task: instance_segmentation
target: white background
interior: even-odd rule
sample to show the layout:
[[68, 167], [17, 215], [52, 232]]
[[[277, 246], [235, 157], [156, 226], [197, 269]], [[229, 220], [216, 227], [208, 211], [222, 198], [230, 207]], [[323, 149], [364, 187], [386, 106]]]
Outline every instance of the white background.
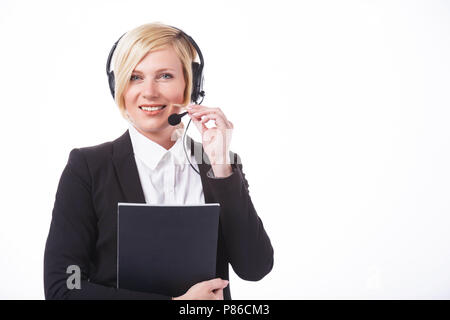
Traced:
[[[158, 21], [181, 28], [197, 41], [205, 58], [205, 106], [222, 108], [235, 127], [231, 149], [241, 155], [253, 202], [275, 249], [275, 264], [272, 272], [259, 282], [246, 282], [231, 272], [231, 291], [233, 299], [411, 299], [450, 298], [450, 108], [450, 1], [79, 1], [2, 1], [0, 5], [0, 72], [1, 122], [0, 299], [43, 299], [43, 256], [57, 184], [71, 149], [112, 141], [127, 129], [109, 92], [105, 70], [106, 59], [112, 45], [124, 32], [145, 23]], [[188, 133], [198, 141], [197, 129], [191, 124]]]

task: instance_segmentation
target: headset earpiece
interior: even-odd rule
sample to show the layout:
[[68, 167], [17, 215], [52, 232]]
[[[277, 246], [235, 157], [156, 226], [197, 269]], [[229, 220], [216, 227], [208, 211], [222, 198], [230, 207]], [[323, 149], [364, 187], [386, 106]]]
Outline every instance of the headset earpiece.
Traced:
[[192, 86], [191, 101], [197, 101], [199, 97], [200, 88], [199, 87], [200, 85], [199, 81], [200, 79], [198, 78], [202, 75], [199, 75], [199, 70], [200, 66], [199, 63], [195, 62], [193, 62], [192, 65], [192, 71], [193, 77]]

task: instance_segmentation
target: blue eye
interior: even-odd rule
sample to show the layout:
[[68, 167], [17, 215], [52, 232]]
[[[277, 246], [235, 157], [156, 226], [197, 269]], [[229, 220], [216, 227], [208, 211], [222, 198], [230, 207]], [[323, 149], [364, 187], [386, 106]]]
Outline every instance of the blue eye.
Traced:
[[[174, 77], [170, 74], [168, 73], [164, 73], [160, 75], [160, 78], [165, 79], [170, 79]], [[130, 77], [130, 81], [133, 81], [139, 79], [143, 79], [138, 75], [133, 75]]]

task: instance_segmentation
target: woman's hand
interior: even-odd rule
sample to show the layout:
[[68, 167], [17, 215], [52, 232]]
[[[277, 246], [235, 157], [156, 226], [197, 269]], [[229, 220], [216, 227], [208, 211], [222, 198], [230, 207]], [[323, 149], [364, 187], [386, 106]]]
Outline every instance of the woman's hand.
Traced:
[[[229, 151], [232, 133], [234, 127], [231, 121], [228, 120], [220, 108], [211, 108], [200, 105], [191, 105], [187, 107], [187, 109], [189, 115], [200, 132], [202, 136], [202, 141], [203, 147], [210, 161], [213, 170], [216, 177], [226, 177], [232, 173], [231, 163], [229, 155]], [[215, 121], [216, 127], [207, 128], [205, 124], [211, 120]]]
[[178, 297], [175, 297], [171, 300], [223, 300], [223, 289], [228, 285], [228, 281], [220, 278], [216, 278], [211, 280], [200, 282], [194, 285], [183, 295]]

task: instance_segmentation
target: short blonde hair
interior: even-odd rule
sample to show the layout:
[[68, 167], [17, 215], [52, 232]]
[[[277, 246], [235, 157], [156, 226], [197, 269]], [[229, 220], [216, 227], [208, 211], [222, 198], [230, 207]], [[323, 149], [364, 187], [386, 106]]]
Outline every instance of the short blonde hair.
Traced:
[[189, 104], [191, 100], [191, 94], [193, 85], [192, 80], [192, 62], [196, 59], [197, 55], [196, 51], [192, 44], [183, 36], [181, 31], [175, 28], [159, 22], [155, 22], [142, 25], [126, 33], [119, 41], [113, 56], [114, 62], [115, 94], [115, 101], [123, 117], [127, 120], [124, 97], [123, 96], [128, 87], [131, 75], [137, 64], [150, 52], [157, 49], [169, 46], [173, 47], [182, 64], [185, 83], [184, 98], [183, 105]]

